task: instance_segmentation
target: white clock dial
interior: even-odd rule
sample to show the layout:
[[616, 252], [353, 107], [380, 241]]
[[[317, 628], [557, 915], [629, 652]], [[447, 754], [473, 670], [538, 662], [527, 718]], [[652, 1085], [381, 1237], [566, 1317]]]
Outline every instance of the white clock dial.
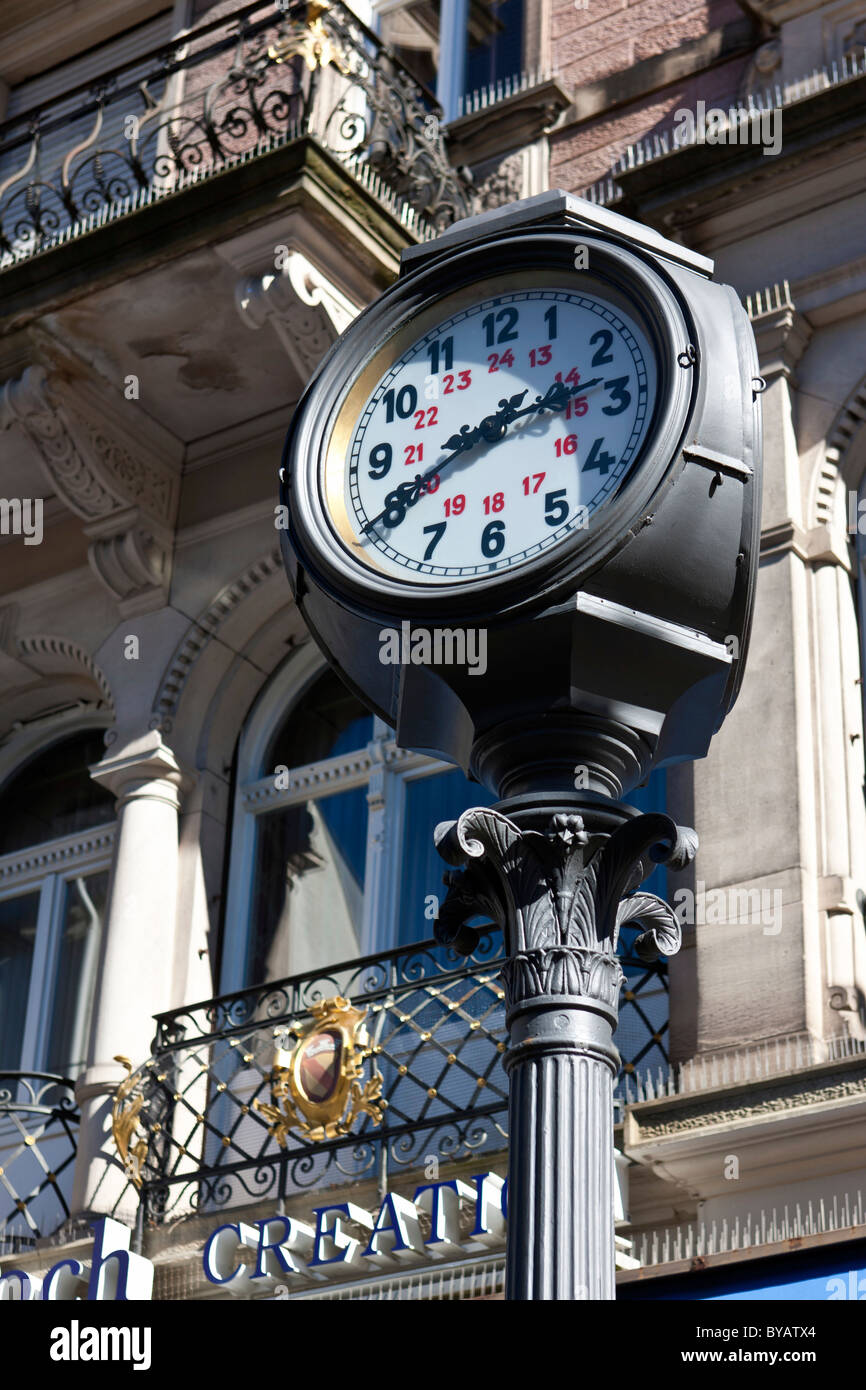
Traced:
[[422, 583], [477, 580], [532, 560], [588, 526], [592, 514], [616, 493], [639, 453], [652, 421], [657, 389], [656, 358], [645, 329], [626, 310], [595, 293], [552, 288], [500, 294], [469, 304], [424, 333], [390, 366], [368, 398], [349, 441], [343, 500], [355, 555], [380, 572]]

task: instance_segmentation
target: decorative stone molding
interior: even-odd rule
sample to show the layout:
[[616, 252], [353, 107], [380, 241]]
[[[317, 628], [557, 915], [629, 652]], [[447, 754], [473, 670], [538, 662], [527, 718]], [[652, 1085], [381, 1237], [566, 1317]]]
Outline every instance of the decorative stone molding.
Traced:
[[0, 430], [17, 425], [36, 449], [51, 487], [69, 509], [86, 523], [91, 568], [127, 616], [160, 607], [166, 602], [170, 572], [172, 533], [179, 496], [179, 480], [138, 436], [133, 443], [128, 427], [119, 422], [117, 409], [98, 394], [80, 364], [70, 365], [64, 361], [64, 369], [33, 365], [18, 379], [7, 382], [0, 395]]
[[482, 161], [501, 154], [503, 150], [521, 150], [541, 138], [553, 128], [572, 103], [572, 94], [554, 75], [544, 72], [525, 76], [514, 91], [506, 94], [501, 86], [489, 88], [464, 99], [464, 113], [448, 124], [447, 137], [450, 160], [457, 165], [468, 165], [473, 168]]
[[275, 545], [272, 550], [248, 567], [234, 580], [223, 588], [192, 624], [177, 647], [163, 675], [152, 709], [151, 728], [169, 732], [183, 693], [195, 665], [203, 650], [238, 606], [256, 592], [264, 583], [283, 569], [279, 545]]
[[866, 433], [866, 376], [864, 376], [842, 407], [829, 431], [822, 461], [816, 479], [814, 509], [816, 521], [821, 525], [833, 523], [837, 497], [843, 485], [853, 489], [858, 487], [861, 478], [854, 476], [852, 460], [862, 456], [862, 447]]
[[236, 302], [241, 318], [250, 329], [260, 329], [266, 321], [270, 320], [286, 352], [302, 379], [306, 381], [335, 339], [357, 316], [359, 308], [348, 300], [316, 266], [298, 250], [288, 250], [280, 270], [244, 279], [236, 289]]
[[651, 1140], [670, 1139], [700, 1130], [728, 1129], [735, 1122], [745, 1122], [847, 1099], [866, 1097], [866, 1061], [861, 1057], [853, 1057], [848, 1062], [817, 1065], [792, 1076], [781, 1076], [770, 1082], [757, 1082], [725, 1087], [713, 1092], [705, 1092], [698, 1100], [692, 1096], [664, 1098], [629, 1106], [625, 1122], [625, 1151], [633, 1156], [640, 1145]]
[[57, 708], [59, 701], [75, 702], [92, 701], [95, 708], [106, 708], [113, 711], [113, 697], [108, 681], [86, 650], [77, 643], [65, 637], [43, 634], [20, 637], [17, 632], [20, 610], [16, 604], [0, 609], [0, 704], [7, 727], [21, 717], [31, 721], [45, 711]]
[[809, 565], [836, 564], [847, 571], [851, 570], [851, 559], [844, 536], [826, 525], [819, 525], [806, 532], [793, 521], [789, 520], [762, 529], [760, 541], [760, 555], [762, 560], [784, 553], [790, 553]]
[[52, 674], [64, 670], [80, 670], [92, 679], [105, 703], [113, 709], [113, 696], [107, 679], [83, 647], [68, 638], [48, 635], [35, 635], [18, 638], [17, 644], [21, 657], [33, 668], [43, 674]]
[[746, 304], [757, 343], [761, 373], [768, 384], [783, 375], [792, 385], [796, 386], [795, 370], [811, 338], [812, 327], [807, 318], [797, 310], [792, 299], [788, 280], [747, 296]]
[[[161, 605], [162, 595], [167, 596], [170, 561], [170, 550], [166, 537], [161, 538], [155, 528], [139, 525], [139, 514], [133, 507], [105, 518], [85, 528], [85, 534], [90, 541], [88, 556], [92, 570], [118, 602], [124, 617]], [[154, 597], [160, 595], [160, 604], [154, 604]]]
[[77, 863], [110, 856], [116, 836], [116, 825], [110, 824], [79, 835], [53, 841], [13, 854], [0, 858], [0, 885], [6, 886], [39, 878], [49, 873], [66, 871], [70, 866]]
[[478, 211], [482, 212], [497, 208], [526, 195], [526, 177], [524, 152], [520, 150], [505, 157], [487, 161], [474, 171], [477, 186]]

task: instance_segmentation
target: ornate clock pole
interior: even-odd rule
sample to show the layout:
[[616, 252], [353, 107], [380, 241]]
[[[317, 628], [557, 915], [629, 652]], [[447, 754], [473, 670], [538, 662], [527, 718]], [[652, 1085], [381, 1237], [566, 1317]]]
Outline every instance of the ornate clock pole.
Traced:
[[679, 923], [666, 903], [638, 889], [655, 863], [681, 869], [697, 851], [697, 836], [662, 814], [641, 815], [623, 799], [656, 768], [704, 755], [739, 690], [748, 645], [759, 544], [760, 432], [756, 355], [748, 319], [733, 289], [711, 282], [712, 262], [635, 223], [557, 190], [456, 224], [439, 238], [404, 252], [399, 281], [349, 327], [321, 365], [293, 419], [281, 474], [290, 530], [281, 534], [289, 580], [306, 622], [330, 661], [368, 706], [396, 729], [397, 744], [455, 762], [501, 799], [436, 828], [436, 844], [452, 870], [436, 927], [437, 938], [464, 953], [474, 947], [473, 917], [491, 917], [505, 932], [510, 1116], [507, 1297], [517, 1299], [614, 1298], [613, 1085], [619, 1061], [613, 1040], [621, 980], [616, 938], [623, 921], [640, 925], [636, 948], [648, 961], [679, 949]]
[[502, 810], [477, 808], [436, 829], [436, 843], [444, 859], [467, 867], [448, 876], [450, 888], [437, 922], [437, 938], [464, 953], [472, 952], [475, 934], [465, 920], [482, 912], [492, 917], [505, 931], [508, 958], [502, 972], [511, 1045], [504, 1061], [510, 1077], [507, 1297], [514, 1300], [614, 1298], [613, 1190], [613, 1085], [620, 1061], [613, 1041], [623, 974], [615, 951], [620, 924], [637, 919], [644, 928], [633, 949], [647, 962], [678, 951], [680, 926], [672, 910], [656, 896], [633, 892], [654, 860], [681, 869], [694, 855], [698, 838], [663, 815], [630, 816], [626, 807], [586, 800], [565, 811], [529, 798], [505, 815]]

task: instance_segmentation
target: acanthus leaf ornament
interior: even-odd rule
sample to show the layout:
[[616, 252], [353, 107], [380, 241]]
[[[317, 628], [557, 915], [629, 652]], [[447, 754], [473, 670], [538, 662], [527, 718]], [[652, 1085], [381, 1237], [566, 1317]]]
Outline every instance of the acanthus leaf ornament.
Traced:
[[615, 1010], [622, 974], [616, 956], [620, 925], [634, 919], [646, 928], [636, 941], [639, 955], [648, 960], [676, 953], [682, 940], [678, 920], [670, 907], [655, 895], [634, 892], [656, 862], [682, 869], [698, 849], [695, 831], [677, 826], [669, 817], [653, 813], [628, 819], [611, 834], [590, 834], [581, 815], [562, 813], [551, 816], [545, 831], [523, 829], [498, 811], [476, 807], [463, 813], [458, 821], [439, 824], [434, 837], [439, 852], [448, 864], [465, 866], [446, 875], [449, 890], [436, 923], [436, 938], [464, 955], [472, 950], [478, 933], [466, 924], [470, 918], [486, 912], [504, 930], [509, 960], [502, 970], [510, 1005], [537, 996], [586, 996], [599, 999]]
[[358, 1117], [366, 1113], [374, 1125], [381, 1123], [387, 1103], [382, 1097], [382, 1076], [373, 1063], [371, 1074], [363, 1080], [364, 1061], [374, 1054], [365, 1024], [368, 1011], [355, 1009], [348, 1000], [338, 995], [311, 1005], [312, 1022], [301, 1030], [291, 1028], [299, 1037], [292, 1050], [278, 1049], [271, 1077], [271, 1104], [256, 1099], [252, 1105], [269, 1123], [269, 1132], [283, 1148], [292, 1129], [314, 1143], [348, 1134]]
[[146, 1106], [145, 1094], [139, 1089], [143, 1079], [139, 1071], [133, 1069], [131, 1059], [118, 1055], [113, 1059], [123, 1064], [128, 1076], [117, 1087], [112, 1106], [111, 1127], [112, 1137], [124, 1170], [136, 1188], [140, 1190], [142, 1183], [142, 1172], [148, 1149], [147, 1137], [140, 1125], [141, 1110]]

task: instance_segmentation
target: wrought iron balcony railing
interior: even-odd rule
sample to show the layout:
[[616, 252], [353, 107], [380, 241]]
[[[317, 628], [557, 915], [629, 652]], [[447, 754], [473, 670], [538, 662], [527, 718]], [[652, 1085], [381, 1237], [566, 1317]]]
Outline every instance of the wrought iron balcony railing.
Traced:
[[0, 1072], [0, 1256], [32, 1247], [38, 1237], [52, 1234], [69, 1214], [68, 1202], [76, 1153], [79, 1116], [70, 1080], [55, 1075], [10, 1071]]
[[0, 126], [0, 265], [11, 263], [230, 166], [307, 134], [360, 175], [368, 188], [422, 227], [441, 228], [473, 210], [469, 178], [449, 164], [440, 128], [441, 110], [386, 46], [338, 0], [287, 1], [257, 0], [179, 37], [175, 43], [112, 70]]
[[[507, 1149], [507, 1080], [501, 1062], [506, 1043], [503, 991], [498, 979], [503, 947], [499, 931], [482, 931], [475, 954], [467, 959], [427, 942], [193, 1005], [158, 1016], [153, 1056], [130, 1074], [117, 1095], [113, 1126], [119, 1161], [140, 1192], [145, 1221], [158, 1223], [187, 1213], [288, 1198], [304, 1189], [333, 1187], [429, 1167], [430, 1161], [489, 1160]], [[649, 966], [627, 957], [620, 1044], [628, 1074], [639, 1073], [644, 1062], [666, 1063], [667, 991], [664, 964]]]

